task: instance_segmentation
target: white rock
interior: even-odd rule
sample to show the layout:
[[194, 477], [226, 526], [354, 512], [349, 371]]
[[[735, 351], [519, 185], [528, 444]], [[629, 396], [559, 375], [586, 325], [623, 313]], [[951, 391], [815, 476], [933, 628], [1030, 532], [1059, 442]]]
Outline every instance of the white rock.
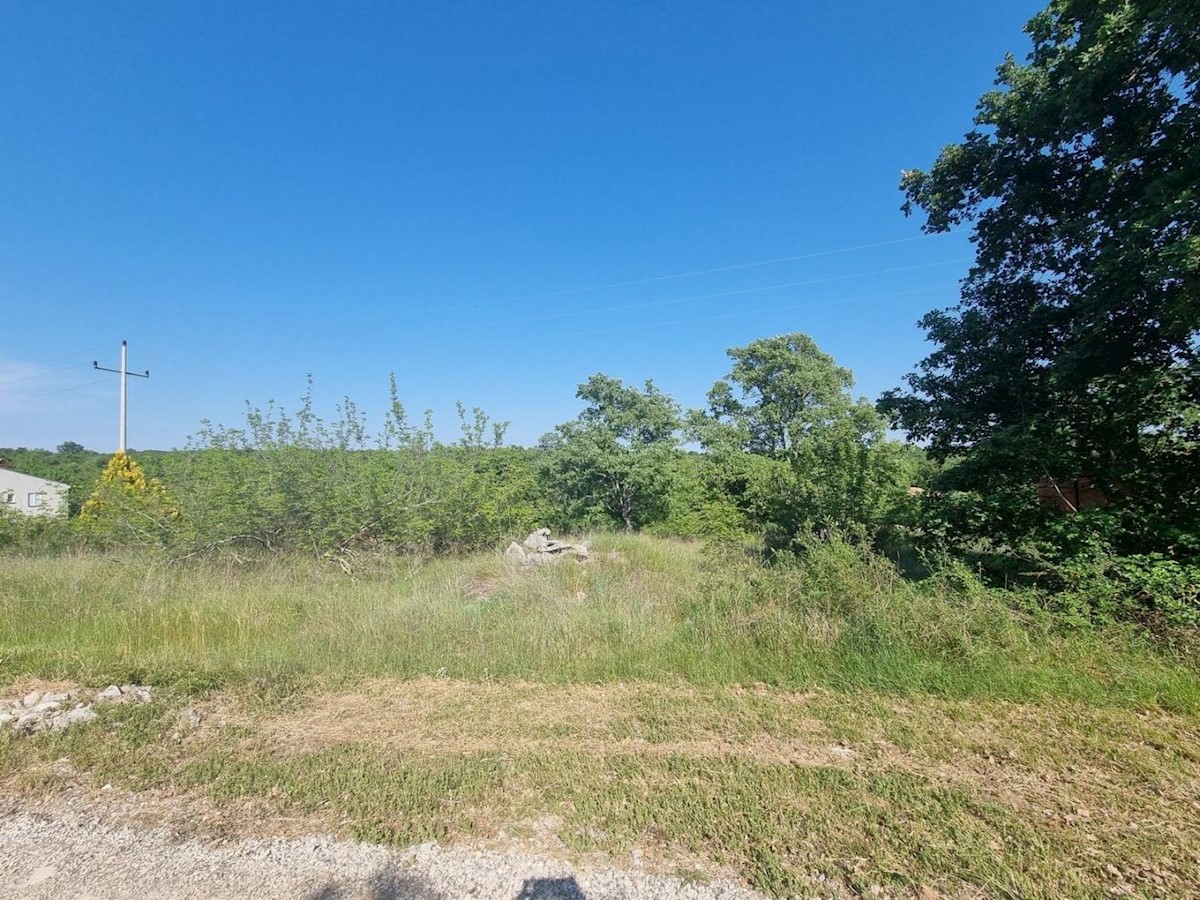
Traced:
[[202, 716], [200, 712], [192, 707], [184, 710], [181, 716], [185, 723], [194, 729], [199, 727], [202, 720]]
[[49, 722], [49, 727], [53, 730], [62, 730], [71, 726], [90, 723], [97, 718], [97, 714], [89, 707], [81, 706], [53, 717]]
[[546, 547], [549, 542], [548, 539], [550, 532], [548, 528], [542, 528], [532, 533], [525, 539], [524, 543], [525, 547], [534, 550], [541, 550]]
[[23, 699], [23, 704], [27, 707], [31, 707], [37, 704], [41, 697], [40, 693], [36, 691], [30, 691]]
[[96, 701], [114, 701], [120, 699], [122, 691], [118, 685], [111, 684], [96, 695]]
[[36, 713], [30, 712], [22, 715], [16, 721], [15, 728], [19, 731], [26, 733], [31, 733], [44, 723], [41, 716]]
[[7, 724], [16, 720], [16, 716], [7, 712], [0, 712], [0, 729], [4, 728]]
[[51, 702], [56, 703], [62, 703], [72, 698], [70, 692], [48, 692], [41, 696], [41, 703]]
[[526, 554], [522, 546], [514, 541], [508, 547], [503, 554], [505, 558], [513, 561], [524, 562], [526, 558]]
[[59, 702], [51, 701], [44, 701], [31, 708], [31, 712], [42, 714], [57, 711], [61, 705]]

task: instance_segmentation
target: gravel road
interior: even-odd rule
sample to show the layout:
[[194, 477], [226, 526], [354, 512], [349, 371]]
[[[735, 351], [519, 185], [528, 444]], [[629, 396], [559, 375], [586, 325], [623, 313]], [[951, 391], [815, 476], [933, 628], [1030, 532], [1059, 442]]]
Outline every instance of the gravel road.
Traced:
[[294, 839], [244, 839], [207, 843], [193, 839], [180, 840], [168, 830], [107, 823], [88, 809], [54, 806], [0, 809], [0, 897], [27, 900], [71, 898], [98, 900], [196, 900], [214, 898], [281, 898], [305, 900], [499, 898], [511, 900], [761, 900], [761, 895], [729, 882], [690, 883], [635, 870], [602, 869], [576, 870], [564, 861], [519, 853], [468, 850], [427, 844], [400, 851], [317, 836]]

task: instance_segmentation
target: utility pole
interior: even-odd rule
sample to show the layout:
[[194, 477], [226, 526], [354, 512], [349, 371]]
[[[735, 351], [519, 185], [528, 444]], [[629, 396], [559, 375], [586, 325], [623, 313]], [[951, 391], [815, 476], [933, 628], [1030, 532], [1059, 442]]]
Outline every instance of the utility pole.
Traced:
[[125, 453], [127, 448], [127, 377], [131, 375], [135, 377], [150, 378], [150, 371], [145, 369], [144, 373], [129, 372], [127, 368], [127, 341], [123, 340], [121, 346], [120, 369], [112, 369], [99, 366], [98, 361], [93, 361], [94, 370], [112, 372], [120, 375], [119, 443], [118, 452]]

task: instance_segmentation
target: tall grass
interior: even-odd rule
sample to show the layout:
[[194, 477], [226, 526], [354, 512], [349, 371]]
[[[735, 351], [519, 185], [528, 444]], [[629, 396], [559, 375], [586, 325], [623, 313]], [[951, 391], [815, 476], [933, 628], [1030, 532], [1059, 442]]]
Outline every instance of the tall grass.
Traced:
[[209, 684], [312, 675], [336, 679], [370, 675], [497, 678], [560, 682], [639, 680], [727, 684], [761, 682], [791, 688], [813, 687], [1022, 700], [1052, 697], [1193, 711], [1200, 708], [1200, 681], [1194, 661], [1171, 655], [1129, 630], [1064, 632], [1022, 616], [1006, 604], [1011, 595], [987, 590], [967, 573], [951, 570], [922, 582], [906, 581], [889, 562], [836, 541], [815, 545], [799, 561], [768, 567], [739, 554], [708, 551], [699, 544], [646, 537], [601, 536], [591, 561], [523, 569], [493, 554], [423, 560], [392, 556], [358, 557], [350, 572], [307, 558], [220, 559], [165, 566], [142, 557], [83, 554], [52, 558], [7, 558], [0, 570], [0, 677], [10, 680], [24, 676], [102, 681], [128, 678]]

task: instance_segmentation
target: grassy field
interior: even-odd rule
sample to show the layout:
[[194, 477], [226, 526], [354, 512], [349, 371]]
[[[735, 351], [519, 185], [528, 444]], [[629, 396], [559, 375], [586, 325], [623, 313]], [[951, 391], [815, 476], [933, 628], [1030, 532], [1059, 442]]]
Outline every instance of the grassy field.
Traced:
[[[0, 678], [6, 696], [36, 686], [147, 680], [160, 688], [153, 704], [106, 708], [97, 724], [58, 735], [0, 736], [0, 769], [6, 789], [22, 793], [115, 785], [194, 805], [193, 820], [212, 830], [323, 829], [401, 845], [427, 839], [517, 842], [547, 851], [620, 860], [637, 851], [655, 866], [696, 878], [730, 872], [775, 895], [1018, 896], [1181, 896], [1193, 891], [1200, 862], [1200, 676], [1187, 648], [1123, 631], [1065, 632], [1011, 610], [1004, 597], [959, 572], [917, 583], [901, 580], [888, 563], [830, 544], [798, 566], [772, 569], [691, 543], [605, 535], [590, 562], [522, 570], [493, 555], [428, 561], [359, 557], [345, 570], [326, 561], [228, 559], [167, 566], [124, 557], [8, 558], [0, 572]], [[200, 729], [180, 724], [185, 706], [202, 711]]]

